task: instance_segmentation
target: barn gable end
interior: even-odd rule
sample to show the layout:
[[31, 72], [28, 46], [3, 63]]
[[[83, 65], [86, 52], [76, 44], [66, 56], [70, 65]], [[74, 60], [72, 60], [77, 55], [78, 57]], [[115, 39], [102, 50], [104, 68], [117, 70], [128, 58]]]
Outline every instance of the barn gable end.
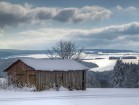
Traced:
[[31, 67], [30, 67], [26, 64], [20, 60], [18, 60], [12, 64], [7, 68], [3, 71], [7, 72], [9, 81], [9, 84], [17, 85], [18, 87], [18, 85], [23, 86], [25, 84], [30, 84], [30, 82], [29, 78], [30, 74], [35, 74], [36, 71]]
[[[6, 72], [9, 70], [14, 69], [18, 69], [19, 71], [20, 68], [27, 70], [27, 69], [30, 70], [30, 69], [35, 70], [35, 69], [29, 66], [22, 61], [22, 60], [19, 59], [13, 63], [3, 71]], [[15, 65], [16, 65], [16, 66], [15, 67]], [[24, 68], [22, 68], [22, 67], [23, 67]]]

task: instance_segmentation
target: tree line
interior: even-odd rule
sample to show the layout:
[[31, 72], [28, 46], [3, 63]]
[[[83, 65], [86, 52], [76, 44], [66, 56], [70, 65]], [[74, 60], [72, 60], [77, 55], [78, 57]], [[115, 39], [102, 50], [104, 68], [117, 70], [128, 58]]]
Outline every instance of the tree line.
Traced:
[[129, 63], [125, 63], [121, 60], [117, 60], [115, 65], [113, 69], [113, 70], [101, 72], [98, 72], [88, 71], [87, 78], [87, 87], [94, 88], [139, 88], [139, 64]]
[[117, 60], [116, 64], [115, 65], [112, 73], [111, 80], [112, 87], [121, 88], [135, 88], [139, 87], [139, 64], [127, 63], [125, 63], [121, 60]]

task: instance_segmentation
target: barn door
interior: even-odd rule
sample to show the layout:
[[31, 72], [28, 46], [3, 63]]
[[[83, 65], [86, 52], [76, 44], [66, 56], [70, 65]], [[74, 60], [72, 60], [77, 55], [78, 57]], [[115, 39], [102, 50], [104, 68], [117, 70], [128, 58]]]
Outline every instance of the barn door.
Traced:
[[55, 75], [56, 87], [60, 87], [63, 86], [63, 73], [61, 72], [56, 72]]

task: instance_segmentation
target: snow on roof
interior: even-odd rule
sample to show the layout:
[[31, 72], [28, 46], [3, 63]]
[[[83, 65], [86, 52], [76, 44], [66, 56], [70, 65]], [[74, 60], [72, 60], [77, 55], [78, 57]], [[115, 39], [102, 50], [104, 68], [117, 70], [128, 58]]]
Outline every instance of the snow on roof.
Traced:
[[61, 71], [77, 70], [88, 70], [89, 68], [81, 64], [74, 60], [64, 60], [58, 59], [54, 60], [46, 59], [41, 59], [27, 58], [24, 58], [20, 59], [20, 60], [29, 66], [35, 69], [36, 70], [48, 70], [52, 71], [54, 70], [59, 71], [63, 70]]

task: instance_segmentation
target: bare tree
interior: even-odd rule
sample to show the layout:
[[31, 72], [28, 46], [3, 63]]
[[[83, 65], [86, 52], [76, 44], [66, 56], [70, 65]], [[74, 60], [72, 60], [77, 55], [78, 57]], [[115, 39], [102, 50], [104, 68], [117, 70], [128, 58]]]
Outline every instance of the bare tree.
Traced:
[[83, 58], [83, 48], [79, 49], [77, 49], [76, 45], [74, 45], [76, 44], [70, 41], [66, 41], [60, 40], [62, 41], [57, 42], [55, 47], [51, 47], [53, 48], [50, 50], [48, 50], [48, 57], [52, 59], [57, 59], [55, 58], [64, 59], [70, 59], [79, 60]]

